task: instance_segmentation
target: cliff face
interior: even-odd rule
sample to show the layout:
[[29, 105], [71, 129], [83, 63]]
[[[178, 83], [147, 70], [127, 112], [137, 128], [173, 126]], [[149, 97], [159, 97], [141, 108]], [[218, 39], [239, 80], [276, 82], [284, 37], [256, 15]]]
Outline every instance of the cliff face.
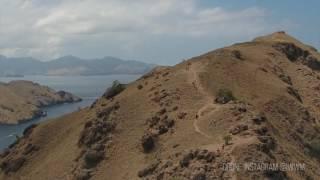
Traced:
[[57, 92], [49, 88], [32, 82], [26, 81], [13, 81], [9, 83], [4, 83], [0, 84], [0, 123], [5, 124], [15, 124], [38, 117], [44, 115], [41, 109], [42, 107], [59, 104], [59, 103], [72, 102], [80, 101], [81, 99], [67, 92], [61, 91]]
[[[21, 177], [28, 179], [172, 179], [225, 179], [229, 178], [242, 179], [319, 179], [319, 156], [320, 130], [319, 125], [320, 109], [320, 76], [318, 67], [320, 56], [315, 49], [305, 45], [284, 33], [280, 32], [247, 42], [216, 50], [181, 63], [173, 67], [158, 68], [125, 87], [116, 85], [101, 98], [89, 108], [28, 129], [18, 143], [2, 154], [1, 163], [1, 179], [17, 179]], [[274, 169], [243, 169], [248, 163], [259, 164], [301, 164], [292, 170], [282, 168]], [[236, 169], [226, 170], [228, 163], [235, 163], [240, 166]]]

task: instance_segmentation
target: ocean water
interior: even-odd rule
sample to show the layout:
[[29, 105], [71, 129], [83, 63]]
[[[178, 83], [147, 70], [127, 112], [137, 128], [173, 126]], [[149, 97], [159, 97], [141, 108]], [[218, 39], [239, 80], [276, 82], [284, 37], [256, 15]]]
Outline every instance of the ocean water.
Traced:
[[39, 84], [48, 86], [56, 90], [62, 90], [70, 92], [82, 98], [83, 101], [76, 103], [58, 105], [46, 108], [43, 109], [47, 112], [47, 117], [38, 118], [18, 125], [0, 125], [0, 151], [4, 149], [9, 145], [15, 141], [17, 135], [21, 135], [25, 128], [33, 124], [48, 120], [76, 111], [80, 108], [86, 107], [91, 105], [97, 98], [99, 98], [112, 83], [114, 80], [118, 80], [122, 83], [128, 83], [137, 79], [141, 76], [139, 75], [105, 75], [101, 76], [70, 76], [66, 77], [60, 76], [26, 76], [22, 78], [16, 78], [0, 77], [0, 82], [9, 82], [15, 80], [28, 80], [39, 83]]

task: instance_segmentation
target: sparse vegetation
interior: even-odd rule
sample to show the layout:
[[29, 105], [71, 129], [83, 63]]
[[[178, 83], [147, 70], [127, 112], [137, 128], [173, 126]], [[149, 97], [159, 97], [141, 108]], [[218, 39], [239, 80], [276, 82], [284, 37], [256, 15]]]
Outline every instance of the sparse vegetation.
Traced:
[[145, 134], [142, 138], [141, 140], [143, 149], [145, 153], [147, 153], [151, 151], [155, 146], [155, 141], [153, 136], [149, 134]]
[[137, 87], [140, 91], [143, 87], [140, 83]]
[[229, 101], [236, 100], [236, 99], [231, 90], [225, 89], [220, 89], [217, 94], [216, 97], [215, 101], [216, 103], [225, 104], [229, 102]]
[[103, 152], [100, 151], [90, 150], [84, 155], [84, 160], [86, 168], [90, 168], [94, 167], [102, 160], [104, 155], [103, 156]]
[[243, 60], [241, 52], [238, 50], [233, 50], [232, 53], [233, 56], [238, 59]]
[[225, 144], [226, 145], [230, 145], [230, 141], [232, 140], [232, 136], [230, 135], [226, 135], [223, 137]]
[[113, 85], [109, 88], [107, 90], [103, 96], [104, 97], [108, 99], [110, 99], [122, 92], [125, 88], [126, 87], [125, 84], [121, 84], [119, 81], [115, 80], [113, 83]]
[[309, 143], [309, 145], [310, 155], [319, 159], [320, 159], [320, 139], [316, 139], [318, 140], [315, 140]]

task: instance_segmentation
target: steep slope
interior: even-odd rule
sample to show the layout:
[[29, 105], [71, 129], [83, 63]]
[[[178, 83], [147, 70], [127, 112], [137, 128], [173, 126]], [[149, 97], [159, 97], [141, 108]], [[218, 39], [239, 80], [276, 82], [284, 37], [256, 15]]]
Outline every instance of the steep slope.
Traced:
[[[320, 139], [319, 135], [320, 81], [318, 65], [320, 57], [316, 50], [299, 42], [283, 32], [279, 32], [268, 36], [258, 38], [251, 42], [237, 44], [196, 57], [175, 66], [157, 68], [140, 79], [128, 85], [125, 90], [114, 97], [110, 96], [122, 89], [116, 85], [110, 94], [110, 90], [89, 108], [26, 130], [25, 136], [16, 144], [2, 154], [1, 163], [1, 179], [8, 179], [100, 179], [264, 179], [320, 179], [319, 146]], [[256, 168], [257, 163], [281, 164], [284, 166], [272, 169]], [[285, 165], [297, 163], [294, 169], [285, 169]], [[231, 165], [245, 165], [240, 167]]]
[[69, 103], [74, 102], [82, 100], [81, 99], [67, 92], [61, 91], [57, 92], [47, 87], [28, 81], [13, 81], [8, 83], [1, 83], [0, 86], [0, 123], [5, 124], [16, 124], [20, 122], [29, 120], [44, 115], [42, 111], [41, 112], [41, 107], [49, 106], [67, 102]]

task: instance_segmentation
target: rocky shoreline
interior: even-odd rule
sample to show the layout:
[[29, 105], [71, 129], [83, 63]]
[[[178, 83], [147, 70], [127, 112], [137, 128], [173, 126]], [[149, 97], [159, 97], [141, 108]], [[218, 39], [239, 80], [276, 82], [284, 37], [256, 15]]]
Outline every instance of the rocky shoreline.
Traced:
[[[34, 116], [28, 119], [24, 119], [18, 120], [18, 123], [17, 124], [24, 123], [25, 123], [29, 121], [31, 121], [35, 119], [43, 117], [47, 117], [47, 111], [44, 111], [43, 108], [54, 107], [52, 106], [57, 106], [61, 105], [65, 103], [75, 103], [80, 102], [83, 100], [80, 98], [77, 99], [72, 101], [68, 101], [56, 103], [51, 104], [39, 107], [40, 109], [36, 112], [35, 112]], [[0, 121], [0, 125], [2, 124]], [[13, 125], [17, 125], [15, 124], [13, 124]]]
[[68, 92], [64, 91], [56, 91], [48, 87], [39, 85], [39, 84], [28, 81], [14, 81], [6, 84], [4, 83], [0, 85], [0, 91], [4, 96], [0, 97], [0, 124], [17, 124], [29, 121], [38, 118], [46, 116], [46, 112], [42, 109], [48, 107], [58, 105], [65, 103], [71, 103], [80, 102], [82, 99]]

